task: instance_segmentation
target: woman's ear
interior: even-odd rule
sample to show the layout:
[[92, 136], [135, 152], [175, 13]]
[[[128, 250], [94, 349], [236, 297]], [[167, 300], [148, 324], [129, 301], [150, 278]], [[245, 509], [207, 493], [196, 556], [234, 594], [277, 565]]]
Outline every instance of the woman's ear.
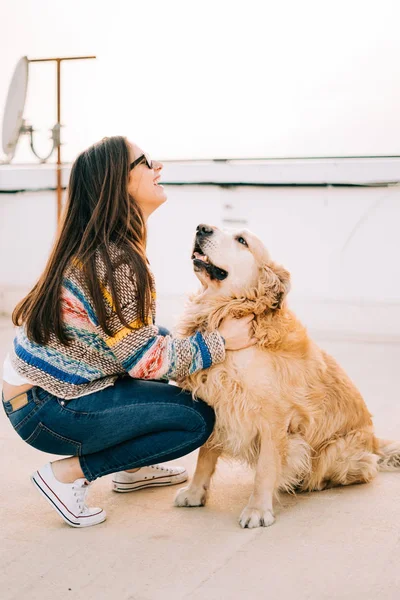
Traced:
[[290, 289], [290, 273], [280, 265], [271, 262], [263, 267], [261, 278], [261, 282], [264, 299], [267, 307], [271, 310], [275, 310], [280, 309], [286, 296]]

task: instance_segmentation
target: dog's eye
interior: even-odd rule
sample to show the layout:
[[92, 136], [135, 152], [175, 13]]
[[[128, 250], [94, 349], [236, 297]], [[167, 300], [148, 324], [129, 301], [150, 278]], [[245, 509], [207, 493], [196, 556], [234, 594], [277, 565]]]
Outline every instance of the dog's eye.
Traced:
[[246, 241], [243, 237], [239, 236], [240, 237], [236, 238], [238, 242], [246, 246], [248, 246], [247, 242]]

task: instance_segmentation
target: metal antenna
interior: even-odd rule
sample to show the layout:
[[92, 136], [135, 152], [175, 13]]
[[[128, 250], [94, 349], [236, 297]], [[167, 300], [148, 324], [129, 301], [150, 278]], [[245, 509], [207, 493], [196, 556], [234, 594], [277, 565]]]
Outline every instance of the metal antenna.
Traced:
[[43, 161], [47, 160], [51, 155], [56, 147], [57, 149], [57, 165], [56, 170], [57, 192], [57, 223], [60, 219], [62, 206], [62, 187], [61, 176], [62, 176], [61, 141], [61, 62], [68, 60], [80, 60], [95, 59], [97, 56], [79, 56], [75, 57], [58, 57], [50, 58], [28, 59], [28, 63], [57, 62], [57, 122], [52, 131], [53, 148], [46, 158], [40, 158], [34, 149], [33, 142], [33, 127], [24, 125], [22, 133], [29, 133], [31, 149], [38, 158]]

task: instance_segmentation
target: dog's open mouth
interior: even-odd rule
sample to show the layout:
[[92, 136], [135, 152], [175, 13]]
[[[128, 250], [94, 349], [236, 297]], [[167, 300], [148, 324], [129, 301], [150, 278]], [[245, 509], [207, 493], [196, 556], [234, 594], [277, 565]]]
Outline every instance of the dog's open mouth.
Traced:
[[227, 278], [228, 274], [226, 270], [220, 268], [213, 264], [212, 263], [207, 255], [203, 253], [203, 251], [197, 241], [196, 241], [192, 256], [193, 263], [195, 271], [205, 270], [211, 280], [215, 279], [221, 281]]

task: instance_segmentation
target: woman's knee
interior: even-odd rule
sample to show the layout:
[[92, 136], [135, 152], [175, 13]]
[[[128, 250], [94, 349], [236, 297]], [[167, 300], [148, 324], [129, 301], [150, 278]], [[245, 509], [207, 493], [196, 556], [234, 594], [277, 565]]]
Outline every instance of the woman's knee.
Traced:
[[210, 436], [214, 428], [216, 419], [215, 413], [213, 408], [208, 405], [202, 400], [199, 399], [194, 401], [194, 407], [197, 413], [198, 419], [198, 425], [197, 429], [200, 429], [202, 434], [202, 443], [204, 443]]

